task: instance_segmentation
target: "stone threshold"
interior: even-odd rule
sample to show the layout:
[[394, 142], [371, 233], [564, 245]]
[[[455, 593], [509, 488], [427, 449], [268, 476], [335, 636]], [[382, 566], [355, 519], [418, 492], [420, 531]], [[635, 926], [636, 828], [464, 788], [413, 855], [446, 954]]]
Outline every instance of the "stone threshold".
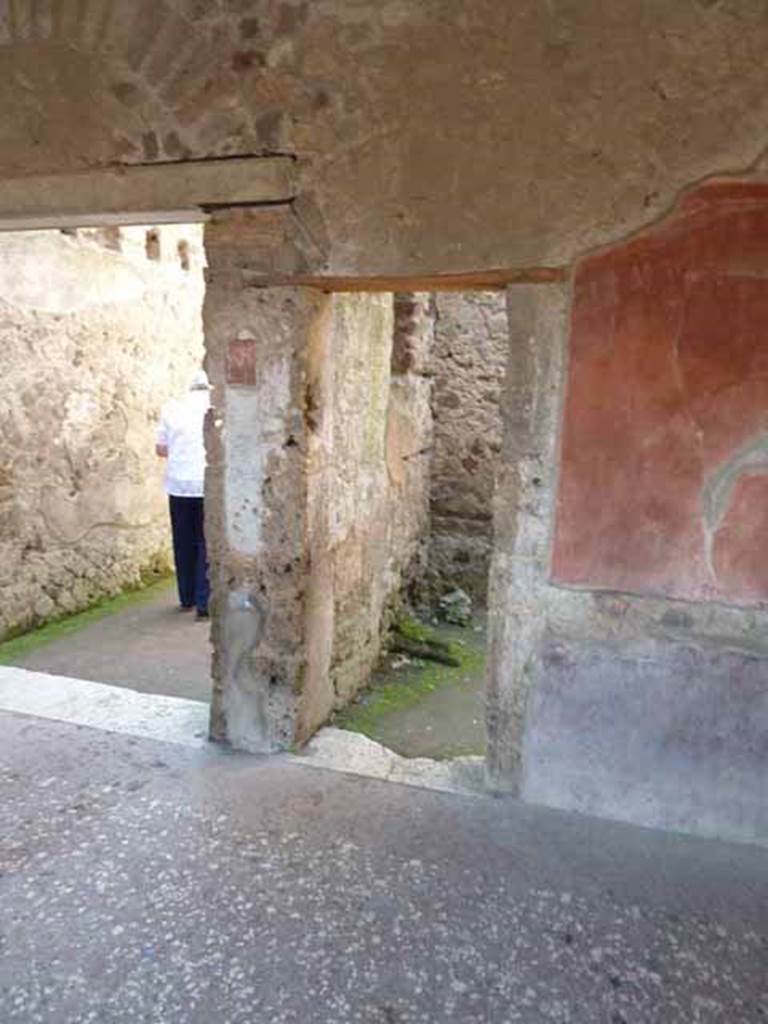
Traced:
[[[0, 665], [0, 711], [12, 712], [145, 739], [197, 748], [208, 747], [209, 704], [172, 696], [142, 693], [125, 687]], [[485, 762], [483, 757], [461, 757], [443, 762], [424, 758], [405, 758], [359, 733], [328, 727], [319, 731], [299, 753], [274, 755], [299, 766], [339, 772], [455, 794], [476, 796], [485, 793]]]
[[193, 747], [205, 747], [208, 743], [209, 704], [199, 701], [163, 695], [141, 693], [128, 688], [8, 666], [0, 666], [0, 711], [8, 711], [141, 738]]

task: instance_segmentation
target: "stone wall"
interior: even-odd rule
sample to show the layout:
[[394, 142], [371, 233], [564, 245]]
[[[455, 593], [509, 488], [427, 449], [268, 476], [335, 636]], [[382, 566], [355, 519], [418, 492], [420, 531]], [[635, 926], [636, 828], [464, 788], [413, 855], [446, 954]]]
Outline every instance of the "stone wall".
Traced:
[[161, 462], [154, 455], [154, 431], [161, 404], [173, 393], [184, 389], [202, 357], [203, 250], [199, 226], [132, 228], [69, 232], [38, 232], [0, 235], [0, 464], [0, 635], [21, 631], [53, 617], [71, 613], [169, 566], [169, 541]]
[[434, 381], [432, 400], [434, 423], [434, 445], [431, 469], [429, 574], [431, 588], [440, 593], [458, 586], [466, 590], [477, 601], [485, 604], [492, 543], [492, 504], [495, 470], [501, 443], [500, 395], [506, 370], [509, 334], [505, 292], [454, 292], [435, 295], [436, 317], [433, 350], [430, 363]]
[[[325, 524], [315, 543], [316, 556], [323, 560], [325, 582], [333, 599], [330, 620], [330, 654], [324, 713], [347, 702], [366, 681], [379, 656], [390, 603], [423, 572], [428, 519], [428, 472], [430, 439], [429, 380], [424, 376], [429, 319], [425, 314], [427, 296], [400, 296], [394, 313], [392, 295], [339, 294], [332, 297], [327, 329], [329, 336], [322, 401], [318, 404], [309, 493], [310, 518]], [[319, 710], [311, 716], [311, 728], [322, 722]]]
[[382, 609], [390, 588], [389, 495], [386, 461], [387, 419], [393, 327], [391, 296], [335, 295], [331, 318], [331, 345], [332, 375], [327, 412], [330, 431], [330, 444], [325, 453], [327, 461], [318, 500], [327, 503], [334, 610], [330, 681], [338, 702], [345, 703], [363, 681], [378, 655]]
[[434, 344], [434, 312], [430, 294], [405, 292], [394, 294], [394, 321], [387, 434], [387, 467], [390, 493], [391, 555], [399, 577], [400, 596], [408, 603], [418, 603], [423, 596], [428, 567], [430, 519], [429, 514], [429, 491], [433, 449], [434, 425], [431, 403], [433, 388], [431, 357]]

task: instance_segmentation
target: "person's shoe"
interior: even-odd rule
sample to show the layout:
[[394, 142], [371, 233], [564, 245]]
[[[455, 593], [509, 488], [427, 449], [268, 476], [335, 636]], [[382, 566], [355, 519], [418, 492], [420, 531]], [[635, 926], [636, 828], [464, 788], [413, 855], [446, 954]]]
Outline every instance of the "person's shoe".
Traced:
[[202, 611], [198, 610], [195, 617], [197, 621], [203, 621], [209, 619], [209, 615], [208, 611]]
[[195, 607], [194, 604], [188, 605], [180, 604], [177, 609], [181, 612], [188, 612], [193, 611]]

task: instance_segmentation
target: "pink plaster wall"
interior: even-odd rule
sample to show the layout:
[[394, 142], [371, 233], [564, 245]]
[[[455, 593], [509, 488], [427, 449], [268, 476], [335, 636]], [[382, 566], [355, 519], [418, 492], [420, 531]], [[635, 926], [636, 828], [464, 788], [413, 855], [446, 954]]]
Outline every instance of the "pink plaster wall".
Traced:
[[748, 604], [768, 600], [768, 185], [720, 181], [698, 188], [663, 223], [625, 245], [585, 260], [576, 271], [552, 576], [555, 582], [585, 587]]

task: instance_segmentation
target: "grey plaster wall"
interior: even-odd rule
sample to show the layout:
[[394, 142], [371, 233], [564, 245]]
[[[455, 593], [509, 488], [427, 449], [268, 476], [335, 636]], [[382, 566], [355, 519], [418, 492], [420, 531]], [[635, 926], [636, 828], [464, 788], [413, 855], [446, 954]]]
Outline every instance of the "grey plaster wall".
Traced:
[[523, 793], [530, 801], [631, 820], [651, 826], [768, 843], [768, 805], [766, 801], [766, 764], [768, 760], [768, 660], [756, 654], [648, 639], [625, 649], [602, 639], [575, 642], [549, 634], [542, 649], [541, 674], [530, 703], [524, 761]]
[[[146, 228], [109, 229], [103, 232], [39, 232], [0, 235], [0, 473], [0, 635], [27, 629], [49, 619], [74, 612], [171, 567], [167, 503], [163, 487], [163, 465], [154, 453], [155, 430], [162, 404], [173, 394], [185, 391], [202, 358], [203, 251], [200, 226], [158, 228], [156, 260], [146, 258]], [[180, 265], [178, 243], [187, 243], [188, 270]]]

